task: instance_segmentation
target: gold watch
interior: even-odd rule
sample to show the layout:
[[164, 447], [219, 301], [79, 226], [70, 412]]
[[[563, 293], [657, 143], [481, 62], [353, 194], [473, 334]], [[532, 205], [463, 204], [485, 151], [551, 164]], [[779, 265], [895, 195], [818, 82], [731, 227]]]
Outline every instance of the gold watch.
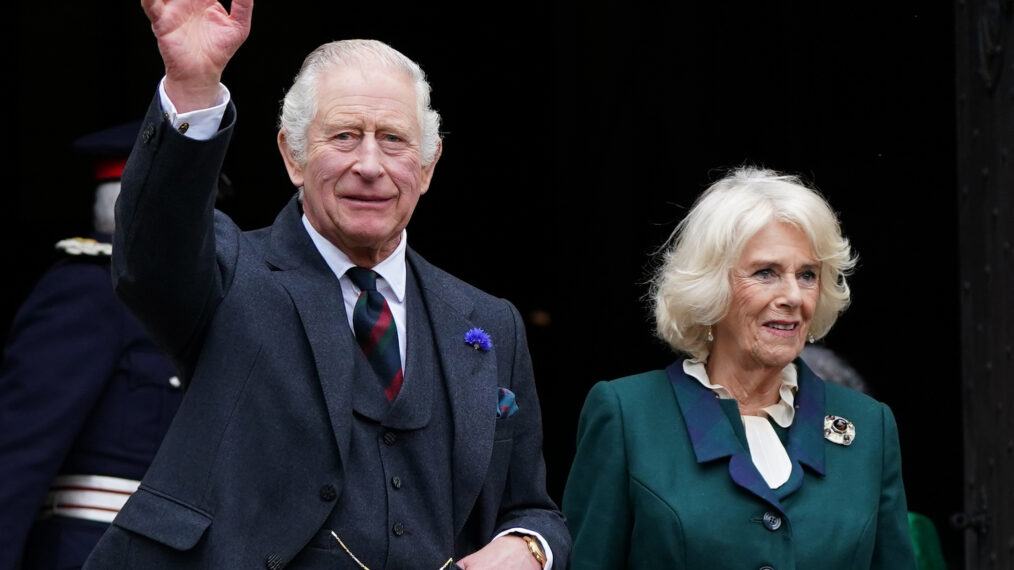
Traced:
[[539, 563], [541, 568], [545, 568], [547, 561], [546, 557], [542, 550], [540, 543], [538, 539], [530, 535], [519, 533], [514, 533], [524, 540], [530, 552]]

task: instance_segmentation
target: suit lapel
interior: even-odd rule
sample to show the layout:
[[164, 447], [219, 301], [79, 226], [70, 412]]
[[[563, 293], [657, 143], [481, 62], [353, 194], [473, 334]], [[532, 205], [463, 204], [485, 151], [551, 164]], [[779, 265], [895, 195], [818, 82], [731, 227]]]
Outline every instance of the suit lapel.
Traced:
[[[495, 345], [489, 352], [477, 351], [464, 342], [464, 335], [470, 328], [484, 326], [471, 320], [474, 303], [451, 278], [410, 249], [407, 253], [408, 271], [414, 271], [432, 331], [451, 407], [454, 437], [452, 452], [452, 484], [455, 534], [460, 533], [482, 486], [492, 451], [497, 379]], [[357, 359], [341, 357], [359, 350], [346, 324], [347, 320], [340, 284], [317, 251], [302, 225], [299, 207], [294, 198], [275, 220], [266, 259], [275, 271], [276, 278], [289, 294], [298, 312], [311, 347], [341, 459], [348, 459], [352, 411], [350, 390], [357, 372]]]
[[460, 533], [482, 485], [491, 454], [494, 429], [493, 413], [496, 402], [496, 341], [489, 352], [475, 350], [464, 342], [464, 335], [470, 328], [484, 326], [472, 321], [473, 303], [448, 276], [428, 263], [409, 248], [408, 259], [410, 269], [415, 271], [423, 300], [426, 306], [451, 407], [454, 436], [452, 452], [452, 479], [454, 531]]
[[[406, 359], [404, 367], [404, 383], [398, 395], [391, 404], [389, 412], [383, 420], [385, 426], [405, 430], [422, 428], [428, 424], [432, 416], [434, 392], [439, 390], [440, 375], [432, 372], [439, 366], [433, 357], [436, 351], [433, 345], [432, 330], [414, 272], [408, 266], [406, 278]], [[378, 390], [376, 393], [383, 399]]]
[[357, 371], [357, 359], [347, 357], [359, 350], [348, 326], [340, 284], [319, 254], [302, 225], [300, 210], [294, 197], [277, 217], [273, 225], [266, 259], [275, 272], [276, 279], [288, 293], [298, 313], [311, 348], [342, 463], [349, 457], [349, 443], [351, 423], [351, 387]]

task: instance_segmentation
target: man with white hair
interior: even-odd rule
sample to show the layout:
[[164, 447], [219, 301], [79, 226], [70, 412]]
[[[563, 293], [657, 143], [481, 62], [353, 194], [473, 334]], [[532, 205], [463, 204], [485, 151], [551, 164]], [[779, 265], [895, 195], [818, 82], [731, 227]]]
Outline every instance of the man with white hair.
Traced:
[[566, 568], [570, 540], [561, 514], [546, 493], [539, 408], [522, 321], [512, 304], [488, 295], [433, 267], [407, 246], [405, 229], [420, 197], [427, 191], [440, 155], [439, 117], [429, 106], [429, 87], [418, 65], [379, 41], [357, 40], [322, 45], [307, 58], [282, 106], [278, 144], [291, 181], [300, 190], [268, 228], [246, 233], [213, 209], [212, 190], [235, 123], [235, 110], [220, 82], [224, 67], [249, 33], [253, 0], [233, 0], [229, 13], [215, 0], [142, 0], [167, 69], [126, 170], [117, 213], [113, 274], [117, 292], [179, 364], [188, 393], [153, 465], [89, 560], [87, 568], [476, 568]]

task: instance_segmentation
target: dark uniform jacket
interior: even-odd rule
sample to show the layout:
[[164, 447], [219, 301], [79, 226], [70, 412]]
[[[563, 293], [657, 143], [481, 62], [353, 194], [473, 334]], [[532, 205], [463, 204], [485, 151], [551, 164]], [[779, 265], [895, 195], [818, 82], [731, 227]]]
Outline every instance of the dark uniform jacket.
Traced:
[[15, 569], [22, 554], [24, 568], [78, 568], [109, 524], [55, 515], [36, 522], [53, 478], [58, 474], [99, 475], [139, 480], [150, 463], [182, 398], [182, 392], [172, 364], [115, 296], [110, 282], [108, 254], [84, 254], [62, 258], [45, 274], [20, 309], [8, 337], [0, 381], [0, 570]]

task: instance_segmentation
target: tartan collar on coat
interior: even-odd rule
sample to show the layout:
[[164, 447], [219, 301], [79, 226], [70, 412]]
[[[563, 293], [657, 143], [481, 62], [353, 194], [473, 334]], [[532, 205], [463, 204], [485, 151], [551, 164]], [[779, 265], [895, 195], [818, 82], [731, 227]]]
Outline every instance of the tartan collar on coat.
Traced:
[[793, 464], [793, 473], [783, 489], [771, 490], [754, 465], [747, 448], [740, 442], [728, 417], [723, 411], [716, 395], [696, 380], [684, 374], [682, 357], [669, 366], [666, 370], [684, 419], [698, 463], [705, 463], [728, 457], [730, 476], [735, 483], [782, 510], [778, 496], [784, 497], [796, 491], [803, 484], [802, 465], [806, 466], [822, 477], [825, 473], [823, 426], [825, 396], [823, 382], [798, 358], [794, 361], [798, 372], [797, 408], [794, 420], [788, 431], [787, 452]]

